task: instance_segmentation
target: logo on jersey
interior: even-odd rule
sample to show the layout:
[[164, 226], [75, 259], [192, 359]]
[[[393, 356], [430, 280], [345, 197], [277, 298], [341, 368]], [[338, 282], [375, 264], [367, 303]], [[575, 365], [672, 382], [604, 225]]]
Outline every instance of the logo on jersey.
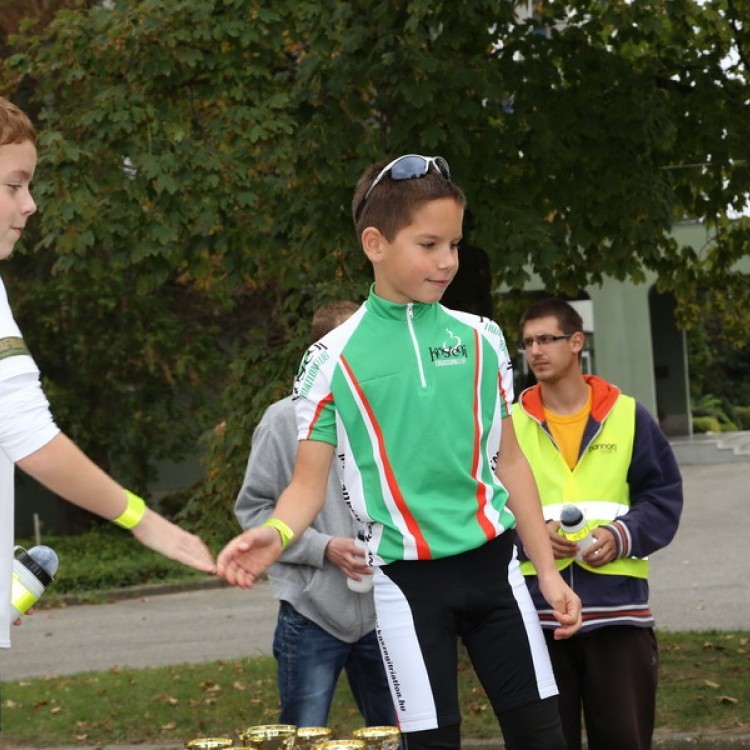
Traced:
[[330, 357], [327, 348], [319, 342], [316, 343], [309, 347], [302, 359], [297, 375], [294, 381], [292, 398], [295, 400], [308, 395], [322, 366]]
[[489, 334], [493, 336], [502, 337], [502, 332], [499, 326], [493, 321], [489, 319], [484, 320], [484, 330]]
[[436, 347], [429, 347], [430, 359], [435, 366], [445, 366], [466, 364], [468, 357], [468, 351], [466, 345], [462, 343], [461, 338], [453, 333], [450, 329], [446, 329], [447, 338], [443, 341], [441, 345]]

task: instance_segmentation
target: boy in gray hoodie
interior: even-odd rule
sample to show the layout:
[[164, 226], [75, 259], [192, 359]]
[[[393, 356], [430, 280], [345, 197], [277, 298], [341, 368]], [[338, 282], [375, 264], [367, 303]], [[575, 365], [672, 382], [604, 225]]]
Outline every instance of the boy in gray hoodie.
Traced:
[[[375, 632], [375, 617], [372, 592], [356, 593], [347, 586], [347, 578], [357, 582], [370, 577], [372, 571], [365, 563], [363, 550], [355, 543], [358, 528], [341, 497], [342, 489], [335, 472], [331, 471], [328, 481], [326, 504], [314, 522], [267, 572], [274, 596], [280, 603], [272, 651], [278, 663], [278, 684], [281, 704], [279, 722], [300, 726], [326, 726], [338, 676], [345, 670], [353, 695], [366, 725], [395, 725], [396, 718]], [[297, 448], [297, 427], [291, 396], [272, 404], [265, 412], [254, 433], [245, 478], [235, 504], [235, 515], [244, 529], [259, 525], [271, 515], [279, 495], [290, 481]], [[319, 308], [312, 319], [312, 340], [316, 341], [351, 315], [359, 307], [352, 302], [336, 301]]]

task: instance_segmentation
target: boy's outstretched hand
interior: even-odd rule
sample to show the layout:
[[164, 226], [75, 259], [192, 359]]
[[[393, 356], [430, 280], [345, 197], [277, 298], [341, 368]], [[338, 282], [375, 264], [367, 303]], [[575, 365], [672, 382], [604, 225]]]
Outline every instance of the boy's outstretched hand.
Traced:
[[266, 526], [260, 526], [249, 529], [236, 537], [226, 545], [218, 557], [218, 575], [226, 579], [228, 583], [245, 588], [250, 588], [258, 577], [273, 563], [280, 557], [282, 550], [280, 536], [276, 529]]
[[135, 538], [146, 546], [169, 558], [206, 573], [216, 573], [216, 564], [211, 553], [203, 541], [197, 536], [186, 531], [152, 510], [147, 509], [143, 519], [131, 531]]

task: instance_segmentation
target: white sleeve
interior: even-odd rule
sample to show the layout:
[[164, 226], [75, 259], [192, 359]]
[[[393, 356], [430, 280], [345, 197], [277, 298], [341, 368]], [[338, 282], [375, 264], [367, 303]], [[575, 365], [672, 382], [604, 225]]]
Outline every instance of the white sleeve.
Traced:
[[11, 378], [0, 380], [0, 447], [14, 463], [24, 458], [45, 445], [60, 432], [53, 419], [48, 402], [43, 392], [37, 372], [17, 375]]
[[30, 355], [23, 340], [22, 335], [14, 319], [2, 279], [0, 279], [0, 380], [6, 380], [22, 373], [37, 373], [38, 369], [33, 359]]

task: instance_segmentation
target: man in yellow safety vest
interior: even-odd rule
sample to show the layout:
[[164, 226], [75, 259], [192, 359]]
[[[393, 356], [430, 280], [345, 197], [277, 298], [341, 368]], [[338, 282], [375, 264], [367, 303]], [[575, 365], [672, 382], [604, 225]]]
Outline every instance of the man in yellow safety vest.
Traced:
[[[522, 564], [547, 640], [560, 693], [560, 709], [569, 750], [581, 749], [583, 711], [589, 750], [646, 750], [650, 748], [654, 722], [658, 664], [653, 618], [648, 602], [648, 555], [670, 543], [677, 529], [682, 507], [682, 484], [679, 469], [669, 444], [656, 421], [643, 406], [600, 377], [582, 374], [579, 360], [586, 341], [581, 317], [573, 306], [559, 299], [549, 298], [532, 303], [521, 318], [519, 346], [538, 384], [522, 392], [512, 414], [518, 441], [535, 475], [553, 553], [562, 575], [583, 601], [583, 625], [580, 633], [567, 640], [553, 640], [555, 623], [547, 603], [539, 596], [536, 572], [528, 560]], [[569, 503], [580, 508], [595, 540], [581, 555], [576, 542], [562, 537], [560, 530], [561, 509]]]

